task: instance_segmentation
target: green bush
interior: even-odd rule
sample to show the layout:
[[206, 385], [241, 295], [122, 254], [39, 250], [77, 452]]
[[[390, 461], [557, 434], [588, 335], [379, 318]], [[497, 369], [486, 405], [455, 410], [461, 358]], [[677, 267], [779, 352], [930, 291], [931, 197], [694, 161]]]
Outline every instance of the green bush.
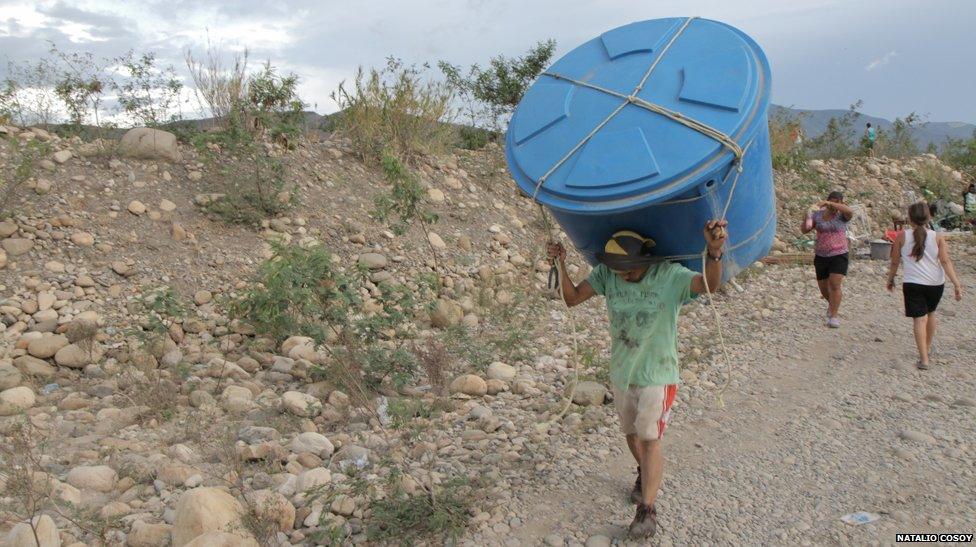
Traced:
[[290, 146], [304, 131], [303, 110], [306, 104], [298, 97], [297, 90], [299, 79], [295, 74], [280, 76], [268, 60], [260, 72], [250, 77], [247, 88], [247, 97], [249, 104], [247, 115], [253, 117], [257, 129], [267, 131], [272, 139]]
[[427, 540], [456, 540], [466, 527], [469, 519], [469, 510], [476, 493], [476, 486], [465, 479], [453, 479], [440, 486], [436, 490], [426, 490], [421, 494], [408, 495], [399, 487], [395, 475], [390, 479], [392, 492], [385, 498], [374, 500], [370, 506], [372, 514], [371, 522], [367, 530], [368, 537], [375, 541], [396, 541], [403, 545], [412, 545]]
[[254, 326], [259, 334], [271, 336], [280, 342], [292, 335], [308, 336], [320, 344], [326, 340], [330, 331], [337, 332], [347, 323], [352, 308], [360, 304], [358, 294], [350, 288], [351, 280], [336, 267], [331, 254], [322, 247], [275, 246], [273, 257], [259, 267], [256, 284], [231, 303], [230, 311], [233, 318], [244, 320]]
[[410, 163], [425, 155], [443, 153], [454, 143], [454, 129], [446, 123], [452, 119], [451, 103], [452, 93], [445, 84], [431, 80], [425, 76], [426, 66], [406, 65], [398, 59], [389, 57], [385, 68], [365, 70], [360, 67], [350, 89], [344, 81], [331, 96], [342, 111], [335, 121], [337, 129], [351, 140], [354, 147], [365, 161], [377, 162], [388, 154]]
[[158, 67], [155, 53], [149, 52], [137, 56], [132, 50], [125, 54], [112, 60], [123, 77], [120, 81], [112, 81], [112, 87], [115, 92], [121, 109], [138, 123], [151, 127], [157, 127], [166, 122], [179, 119], [180, 115], [173, 112], [180, 107], [180, 96], [183, 85], [173, 66]]
[[858, 110], [863, 104], [863, 100], [859, 100], [850, 106], [848, 111], [842, 116], [831, 118], [825, 130], [821, 135], [809, 140], [806, 146], [808, 155], [818, 158], [842, 158], [851, 157], [859, 151], [855, 146], [857, 131], [855, 125], [861, 116]]
[[[877, 135], [874, 150], [874, 155], [898, 158], [904, 158], [917, 155], [919, 151], [917, 144], [912, 136], [912, 132], [921, 124], [922, 117], [913, 111], [904, 118], [896, 118], [889, 132], [877, 127]], [[861, 154], [867, 154], [870, 146], [868, 140], [865, 135], [861, 140]]]
[[947, 139], [942, 148], [942, 152], [940, 156], [943, 161], [957, 169], [969, 173], [971, 176], [976, 177], [976, 130], [969, 139]]
[[919, 187], [926, 200], [931, 202], [940, 199], [948, 201], [954, 201], [959, 199], [963, 189], [960, 184], [955, 181], [950, 174], [944, 171], [940, 166], [923, 163], [914, 171], [910, 171], [909, 174]]
[[13, 200], [20, 187], [35, 175], [37, 164], [49, 154], [51, 149], [48, 143], [35, 139], [28, 140], [22, 144], [15, 138], [10, 138], [7, 143], [14, 149], [13, 157], [8, 161], [0, 162], [0, 215], [11, 212], [10, 210], [13, 206]]

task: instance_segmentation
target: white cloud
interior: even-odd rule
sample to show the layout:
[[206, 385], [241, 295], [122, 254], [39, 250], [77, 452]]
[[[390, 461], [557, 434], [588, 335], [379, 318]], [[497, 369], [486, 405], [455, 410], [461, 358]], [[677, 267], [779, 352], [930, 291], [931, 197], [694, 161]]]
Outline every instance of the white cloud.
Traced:
[[872, 71], [876, 69], [884, 66], [888, 64], [894, 57], [898, 56], [897, 51], [893, 50], [887, 53], [880, 58], [874, 60], [868, 64], [865, 68], [866, 71]]

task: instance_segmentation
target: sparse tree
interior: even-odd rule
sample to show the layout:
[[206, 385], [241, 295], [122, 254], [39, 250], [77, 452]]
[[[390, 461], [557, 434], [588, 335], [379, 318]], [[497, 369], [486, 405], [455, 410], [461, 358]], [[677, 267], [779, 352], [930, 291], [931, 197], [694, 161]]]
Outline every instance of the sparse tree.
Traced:
[[183, 85], [174, 68], [170, 66], [158, 68], [155, 53], [150, 52], [137, 56], [132, 50], [112, 60], [124, 75], [124, 79], [112, 83], [122, 111], [131, 116], [137, 121], [151, 127], [158, 126], [165, 122], [179, 118], [171, 112], [179, 106], [181, 92]]

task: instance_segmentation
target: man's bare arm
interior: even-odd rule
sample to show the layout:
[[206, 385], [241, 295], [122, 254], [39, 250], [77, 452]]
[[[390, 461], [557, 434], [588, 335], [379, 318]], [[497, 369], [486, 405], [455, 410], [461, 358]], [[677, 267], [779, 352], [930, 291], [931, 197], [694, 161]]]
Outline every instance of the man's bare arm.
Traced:
[[559, 275], [561, 292], [564, 301], [568, 307], [573, 307], [587, 300], [596, 294], [593, 288], [587, 280], [583, 281], [577, 286], [570, 277], [567, 270], [565, 262], [566, 252], [564, 247], [558, 243], [550, 243], [547, 250], [551, 260], [555, 259]]

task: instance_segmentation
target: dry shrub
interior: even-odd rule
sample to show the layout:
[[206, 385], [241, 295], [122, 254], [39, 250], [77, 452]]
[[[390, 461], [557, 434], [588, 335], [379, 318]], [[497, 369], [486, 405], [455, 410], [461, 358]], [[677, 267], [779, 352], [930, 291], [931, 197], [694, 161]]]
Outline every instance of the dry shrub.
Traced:
[[428, 380], [431, 386], [432, 391], [435, 395], [440, 396], [444, 394], [447, 381], [447, 373], [450, 367], [451, 359], [444, 344], [435, 340], [428, 340], [426, 347], [416, 347], [415, 352], [417, 358], [426, 374]]
[[412, 163], [422, 155], [442, 153], [452, 145], [455, 139], [455, 131], [449, 123], [454, 116], [451, 107], [452, 93], [446, 84], [425, 77], [426, 66], [405, 65], [398, 59], [390, 57], [385, 68], [365, 70], [360, 66], [350, 90], [344, 81], [331, 96], [343, 111], [338, 115], [337, 128], [352, 141], [354, 147], [364, 160], [377, 162], [388, 153]]
[[208, 42], [207, 50], [202, 58], [196, 58], [190, 50], [186, 51], [185, 60], [194, 84], [194, 91], [199, 102], [206, 104], [216, 123], [226, 123], [228, 118], [239, 108], [246, 98], [248, 78], [247, 72], [248, 50], [246, 49], [233, 55], [231, 66], [225, 66], [224, 61], [225, 55], [217, 46]]

